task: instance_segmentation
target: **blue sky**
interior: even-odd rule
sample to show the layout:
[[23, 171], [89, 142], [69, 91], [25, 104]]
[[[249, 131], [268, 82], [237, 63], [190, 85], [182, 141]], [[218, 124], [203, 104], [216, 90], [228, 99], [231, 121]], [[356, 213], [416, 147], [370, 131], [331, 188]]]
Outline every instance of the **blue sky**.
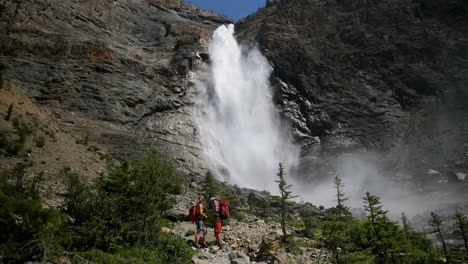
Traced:
[[188, 2], [192, 3], [196, 5], [210, 10], [210, 9], [216, 12], [227, 16], [235, 21], [243, 17], [245, 17], [254, 12], [258, 10], [259, 7], [264, 7], [266, 0], [185, 0]]

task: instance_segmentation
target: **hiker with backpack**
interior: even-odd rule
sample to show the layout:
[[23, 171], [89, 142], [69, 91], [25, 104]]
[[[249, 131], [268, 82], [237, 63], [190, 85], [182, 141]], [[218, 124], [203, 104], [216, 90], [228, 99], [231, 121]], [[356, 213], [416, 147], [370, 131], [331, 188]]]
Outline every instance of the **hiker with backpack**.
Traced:
[[[203, 247], [207, 247], [206, 243], [207, 237], [207, 229], [204, 224], [203, 219], [207, 219], [207, 215], [204, 212], [203, 207], [204, 197], [200, 196], [197, 204], [192, 206], [190, 209], [189, 215], [189, 219], [191, 222], [195, 222], [196, 226], [195, 243], [195, 247], [198, 248]], [[203, 232], [203, 237], [201, 243], [201, 245], [199, 245], [200, 235], [201, 232]]]
[[214, 226], [214, 233], [216, 240], [216, 244], [220, 247], [222, 247], [221, 232], [222, 234], [222, 221], [223, 219], [227, 219], [229, 216], [229, 203], [225, 200], [218, 202], [215, 197], [211, 197], [210, 200], [212, 203], [215, 215]]

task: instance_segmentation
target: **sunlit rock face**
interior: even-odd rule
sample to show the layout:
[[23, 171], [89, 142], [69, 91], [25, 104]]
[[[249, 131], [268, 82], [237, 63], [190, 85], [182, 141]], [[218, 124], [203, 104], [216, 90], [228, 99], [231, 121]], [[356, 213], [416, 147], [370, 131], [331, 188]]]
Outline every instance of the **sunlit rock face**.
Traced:
[[53, 107], [59, 116], [80, 133], [89, 135], [91, 141], [109, 149], [111, 155], [121, 158], [144, 154], [149, 147], [168, 154], [179, 160], [181, 167], [190, 171], [200, 171], [203, 163], [199, 158], [199, 145], [195, 136], [196, 130], [191, 117], [194, 91], [191, 87], [197, 78], [196, 71], [206, 58], [207, 44], [214, 29], [230, 21], [222, 16], [178, 0], [150, 1], [123, 0], [113, 1], [60, 1], [24, 0], [18, 1], [0, 1], [0, 59], [6, 79], [18, 85], [38, 103]]
[[[382, 195], [384, 201], [395, 200], [397, 208], [413, 197], [419, 197], [417, 202], [431, 207], [429, 196], [438, 194], [437, 203], [456, 203], [468, 200], [466, 179], [462, 180], [458, 176], [468, 171], [467, 143], [468, 139], [468, 5], [462, 1], [384, 1], [298, 1], [269, 7], [237, 23], [238, 38], [247, 43], [256, 42], [273, 67], [271, 81], [274, 85], [276, 104], [291, 125], [294, 136], [301, 145], [301, 159], [295, 175], [300, 192], [321, 203], [333, 204], [331, 188], [332, 179], [338, 172], [343, 177], [355, 204], [360, 206], [363, 191], [368, 190]], [[427, 174], [430, 169], [439, 171], [439, 174]]]

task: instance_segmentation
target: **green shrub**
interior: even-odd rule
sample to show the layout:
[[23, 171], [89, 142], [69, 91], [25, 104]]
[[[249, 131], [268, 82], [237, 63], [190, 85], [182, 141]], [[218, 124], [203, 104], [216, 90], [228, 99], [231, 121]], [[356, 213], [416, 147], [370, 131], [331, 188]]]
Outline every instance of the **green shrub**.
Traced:
[[45, 138], [42, 136], [38, 136], [40, 137], [36, 137], [34, 140], [36, 146], [40, 148], [44, 147], [45, 143]]
[[213, 175], [210, 171], [207, 171], [203, 183], [203, 187], [204, 197], [207, 199], [218, 194], [219, 194], [220, 188]]
[[10, 104], [7, 111], [5, 118], [6, 121], [9, 121], [11, 118], [12, 113], [13, 109], [13, 104]]
[[41, 185], [44, 180], [44, 172], [40, 172], [33, 177], [30, 188], [29, 192], [33, 198], [39, 198], [39, 192]]
[[90, 151], [94, 151], [92, 152], [99, 150], [99, 147], [95, 146], [96, 145], [92, 145], [88, 147], [87, 150]]
[[161, 233], [157, 240], [158, 240], [155, 250], [160, 252], [163, 262], [160, 263], [170, 263], [181, 264], [190, 262], [194, 254], [194, 252], [186, 242], [185, 240], [173, 234]]
[[158, 154], [151, 152], [143, 159], [123, 161], [110, 166], [108, 175], [99, 179], [97, 183], [97, 190], [93, 191], [90, 186], [84, 183], [77, 174], [69, 170], [64, 171], [68, 180], [69, 192], [65, 201], [64, 211], [74, 219], [69, 228], [62, 237], [65, 238], [63, 242], [66, 248], [86, 250], [94, 247], [103, 251], [110, 252], [122, 247], [153, 247], [157, 245], [161, 227], [164, 223], [162, 213], [171, 208], [175, 201], [168, 194], [179, 194], [182, 189], [183, 177], [175, 168], [174, 164], [166, 158]]
[[190, 229], [186, 231], [185, 236], [191, 236], [195, 234], [195, 230], [191, 229]]
[[113, 253], [108, 253], [100, 250], [94, 249], [84, 252], [80, 253], [79, 255], [86, 260], [92, 263], [120, 264], [135, 263], [143, 263], [141, 264], [150, 263], [162, 263], [161, 259], [158, 253], [154, 250], [142, 248], [129, 248], [127, 249], [119, 249]]
[[[55, 240], [54, 236], [56, 232], [63, 224], [64, 216], [53, 209], [49, 209], [43, 208], [41, 201], [34, 192], [37, 182], [28, 187], [23, 181], [24, 171], [27, 165], [20, 163], [15, 166], [12, 170], [1, 172], [0, 179], [0, 244], [3, 244], [0, 248], [0, 255], [10, 258], [15, 263], [22, 263], [26, 260], [34, 257], [38, 250], [51, 250]], [[31, 248], [36, 246], [36, 250], [30, 251], [26, 249], [30, 249], [27, 244], [28, 241], [37, 241], [30, 244]], [[35, 243], [39, 243], [42, 248], [38, 248]], [[25, 249], [21, 251], [17, 254], [20, 247]]]
[[19, 117], [15, 117], [12, 119], [12, 123], [13, 127], [18, 128], [20, 123], [20, 119]]
[[189, 263], [194, 253], [192, 249], [187, 244], [183, 239], [175, 237], [175, 235], [170, 235], [166, 234], [159, 238], [161, 247], [149, 248], [136, 247], [132, 248], [121, 248], [112, 253], [107, 253], [100, 250], [94, 249], [84, 252], [78, 254], [85, 259], [94, 263], [122, 264], [133, 263], [163, 264], [168, 263], [181, 264]]
[[44, 132], [46, 135], [50, 137], [50, 139], [55, 140], [56, 138], [55, 139], [55, 135], [54, 131], [50, 130], [44, 130]]
[[11, 155], [18, 155], [21, 151], [24, 145], [19, 142], [15, 141], [10, 141], [5, 132], [0, 132], [0, 153], [3, 153], [1, 152]]
[[28, 136], [32, 134], [34, 130], [34, 128], [29, 126], [21, 117], [22, 116], [16, 116], [12, 119], [12, 123], [15, 128], [16, 128], [18, 135], [18, 142], [22, 143], [23, 144]]

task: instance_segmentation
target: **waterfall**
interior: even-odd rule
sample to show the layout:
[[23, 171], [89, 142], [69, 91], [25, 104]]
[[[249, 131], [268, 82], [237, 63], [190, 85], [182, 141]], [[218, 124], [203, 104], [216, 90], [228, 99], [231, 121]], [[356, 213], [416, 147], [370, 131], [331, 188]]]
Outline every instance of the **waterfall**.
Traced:
[[278, 188], [275, 182], [279, 162], [283, 163], [285, 169], [290, 169], [297, 164], [299, 148], [291, 143], [290, 133], [286, 123], [281, 121], [279, 115], [272, 102], [272, 92], [269, 81], [269, 77], [272, 69], [267, 60], [256, 47], [248, 49], [239, 45], [234, 36], [234, 24], [226, 26], [221, 26], [215, 31], [209, 44], [210, 65], [205, 77], [198, 83], [199, 93], [197, 105], [196, 121], [204, 151], [213, 171], [220, 179], [244, 187], [270, 191], [276, 193]]

